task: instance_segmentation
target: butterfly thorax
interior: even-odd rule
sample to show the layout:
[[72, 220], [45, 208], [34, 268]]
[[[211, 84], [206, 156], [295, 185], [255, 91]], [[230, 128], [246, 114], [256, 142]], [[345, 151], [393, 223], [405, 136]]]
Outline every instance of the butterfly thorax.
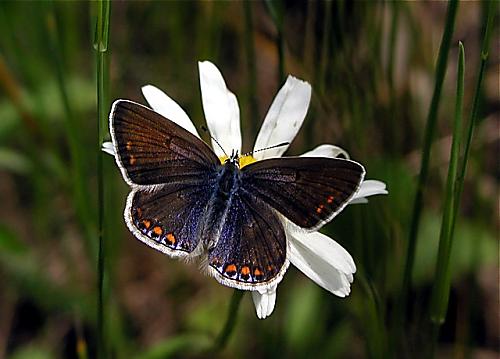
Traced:
[[218, 175], [217, 186], [217, 194], [224, 200], [228, 200], [231, 193], [235, 191], [239, 187], [240, 177], [239, 163], [237, 158], [233, 157], [227, 160], [226, 160], [224, 164], [220, 167]]

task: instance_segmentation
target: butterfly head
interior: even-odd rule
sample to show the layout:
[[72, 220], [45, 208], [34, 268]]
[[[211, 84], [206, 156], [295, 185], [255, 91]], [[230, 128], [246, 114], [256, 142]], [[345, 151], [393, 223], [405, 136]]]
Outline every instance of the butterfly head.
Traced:
[[231, 156], [227, 157], [224, 162], [225, 164], [229, 164], [233, 165], [238, 168], [240, 168], [240, 158], [241, 158], [237, 150], [233, 150], [231, 154]]
[[223, 164], [231, 163], [238, 168], [242, 168], [245, 166], [257, 161], [257, 160], [253, 155], [254, 153], [289, 145], [289, 142], [284, 142], [279, 144], [248, 152], [240, 155], [237, 150], [232, 150], [231, 156], [223, 155], [220, 159]]

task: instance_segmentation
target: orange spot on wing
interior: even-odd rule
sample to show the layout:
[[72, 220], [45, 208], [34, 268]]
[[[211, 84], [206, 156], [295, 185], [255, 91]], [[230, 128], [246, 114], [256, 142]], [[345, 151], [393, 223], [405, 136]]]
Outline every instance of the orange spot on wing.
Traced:
[[273, 270], [273, 266], [272, 265], [268, 265], [267, 268], [268, 271], [272, 271]]
[[129, 150], [131, 150], [132, 146], [132, 142], [131, 141], [127, 141], [126, 145], [126, 149]]
[[130, 165], [134, 165], [136, 162], [136, 158], [132, 155], [130, 155], [130, 157], [129, 161]]
[[327, 204], [328, 202], [329, 204], [333, 202], [334, 197], [333, 196], [329, 196], [327, 200]]
[[236, 266], [233, 264], [231, 264], [226, 267], [225, 272], [227, 274], [233, 273], [234, 274], [237, 270]]
[[323, 205], [325, 204], [321, 204], [316, 208], [316, 212], [319, 214], [321, 213], [325, 206]]
[[261, 271], [257, 268], [255, 268], [254, 271], [254, 276], [257, 277], [263, 275], [263, 272]]
[[157, 235], [160, 236], [163, 232], [161, 228], [162, 227], [156, 226], [153, 228], [153, 232]]
[[175, 244], [176, 240], [175, 236], [171, 233], [168, 233], [166, 236], [167, 241], [171, 244]]
[[148, 220], [143, 220], [142, 222], [146, 229], [149, 229], [150, 225], [151, 227], [151, 222]]
[[250, 273], [250, 268], [247, 266], [243, 266], [241, 269], [240, 273], [243, 275], [249, 275]]

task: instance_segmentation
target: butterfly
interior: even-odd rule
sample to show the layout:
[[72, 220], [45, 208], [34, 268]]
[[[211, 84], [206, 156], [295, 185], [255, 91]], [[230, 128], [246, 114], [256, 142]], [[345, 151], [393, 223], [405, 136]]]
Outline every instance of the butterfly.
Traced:
[[143, 105], [127, 100], [115, 100], [111, 109], [109, 123], [116, 162], [126, 183], [131, 187], [124, 211], [125, 222], [134, 236], [147, 245], [172, 257], [189, 259], [199, 257], [210, 274], [223, 285], [244, 290], [253, 290], [270, 287], [281, 280], [289, 264], [285, 227], [287, 220], [307, 231], [315, 231], [341, 211], [358, 190], [365, 174], [363, 166], [348, 159], [314, 157], [293, 157], [265, 159], [240, 167], [240, 157], [236, 152], [222, 162], [205, 142], [180, 126]]

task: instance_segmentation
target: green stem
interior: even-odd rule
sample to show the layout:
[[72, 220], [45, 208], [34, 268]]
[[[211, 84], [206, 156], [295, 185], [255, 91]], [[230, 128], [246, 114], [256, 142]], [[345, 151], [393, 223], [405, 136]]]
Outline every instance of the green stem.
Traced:
[[[454, 159], [457, 163], [455, 165], [455, 181], [451, 195], [453, 199], [446, 210], [452, 213], [445, 212], [443, 219], [443, 223], [441, 233], [443, 236], [443, 231], [447, 231], [445, 239], [441, 238], [438, 257], [436, 281], [431, 304], [431, 320], [434, 327], [434, 349], [437, 342], [440, 327], [445, 319], [448, 306], [449, 295], [451, 284], [451, 273], [449, 267], [449, 261], [451, 254], [452, 246], [461, 196], [463, 190], [464, 182], [468, 159], [470, 154], [470, 147], [474, 130], [476, 124], [483, 77], [488, 57], [490, 37], [494, 13], [494, 1], [489, 3], [487, 11], [487, 19], [482, 44], [480, 58], [480, 65], [477, 77], [473, 102], [468, 124], [465, 141], [465, 145], [462, 156], [462, 162], [458, 163], [458, 153]], [[459, 85], [462, 80], [461, 88], [457, 86], [457, 107], [456, 111], [461, 111], [461, 100], [460, 96], [463, 96], [463, 82], [464, 52], [462, 44], [460, 42], [459, 67]], [[456, 134], [454, 129], [454, 144]], [[452, 163], [450, 158], [450, 171]], [[461, 113], [455, 116], [461, 116]], [[455, 150], [459, 152], [459, 148]]]
[[453, 240], [454, 210], [459, 202], [459, 197], [456, 190], [457, 186], [458, 165], [460, 154], [460, 148], [462, 137], [462, 120], [464, 84], [464, 49], [461, 41], [459, 44], [459, 53], [456, 102], [452, 144], [450, 156], [450, 160], [447, 180], [446, 193], [440, 237], [438, 256], [436, 267], [436, 281], [435, 279], [432, 295], [430, 316], [434, 327], [433, 334], [434, 334], [433, 343], [437, 343], [439, 328], [444, 321], [446, 314], [448, 304], [451, 272], [449, 266]]
[[242, 299], [245, 291], [235, 289], [232, 296], [225, 324], [223, 328], [215, 340], [213, 348], [213, 351], [218, 352], [222, 351], [225, 347], [229, 338], [233, 331], [236, 323], [237, 317], [237, 313]]
[[427, 182], [430, 156], [432, 142], [434, 141], [438, 110], [441, 96], [441, 91], [446, 70], [448, 57], [456, 16], [458, 5], [458, 0], [451, 0], [448, 5], [445, 27], [440, 47], [437, 61], [434, 90], [426, 124], [421, 162], [421, 168], [418, 180], [410, 228], [402, 285], [400, 307], [396, 313], [398, 322], [396, 326], [397, 333], [402, 333], [403, 318], [406, 312], [409, 291], [411, 286], [411, 280], [413, 269], [418, 232], [423, 203], [423, 193]]
[[96, 50], [97, 104], [97, 144], [96, 153], [97, 157], [98, 199], [98, 266], [97, 270], [98, 274], [97, 323], [97, 334], [98, 342], [97, 346], [98, 358], [103, 358], [107, 357], [106, 343], [104, 331], [105, 326], [104, 305], [105, 248], [103, 230], [104, 232], [104, 192], [103, 169], [103, 155], [101, 148], [107, 123], [107, 109], [108, 105], [107, 96], [105, 85], [107, 81], [107, 72], [106, 65], [109, 33], [110, 4], [109, 0], [99, 0], [97, 4], [97, 17], [94, 44], [94, 49]]
[[[490, 38], [496, 1], [489, 1], [487, 11], [487, 19], [483, 37], [480, 58], [480, 66], [478, 72], [472, 106], [468, 124], [467, 135], [464, 151], [462, 155], [462, 164], [461, 164], [458, 176], [458, 185], [457, 190], [459, 195], [461, 195], [463, 188], [467, 163], [470, 151], [470, 147], [474, 130], [476, 124], [479, 105], [481, 94], [482, 83], [489, 53]], [[455, 203], [455, 219], [458, 209], [458, 203]]]

